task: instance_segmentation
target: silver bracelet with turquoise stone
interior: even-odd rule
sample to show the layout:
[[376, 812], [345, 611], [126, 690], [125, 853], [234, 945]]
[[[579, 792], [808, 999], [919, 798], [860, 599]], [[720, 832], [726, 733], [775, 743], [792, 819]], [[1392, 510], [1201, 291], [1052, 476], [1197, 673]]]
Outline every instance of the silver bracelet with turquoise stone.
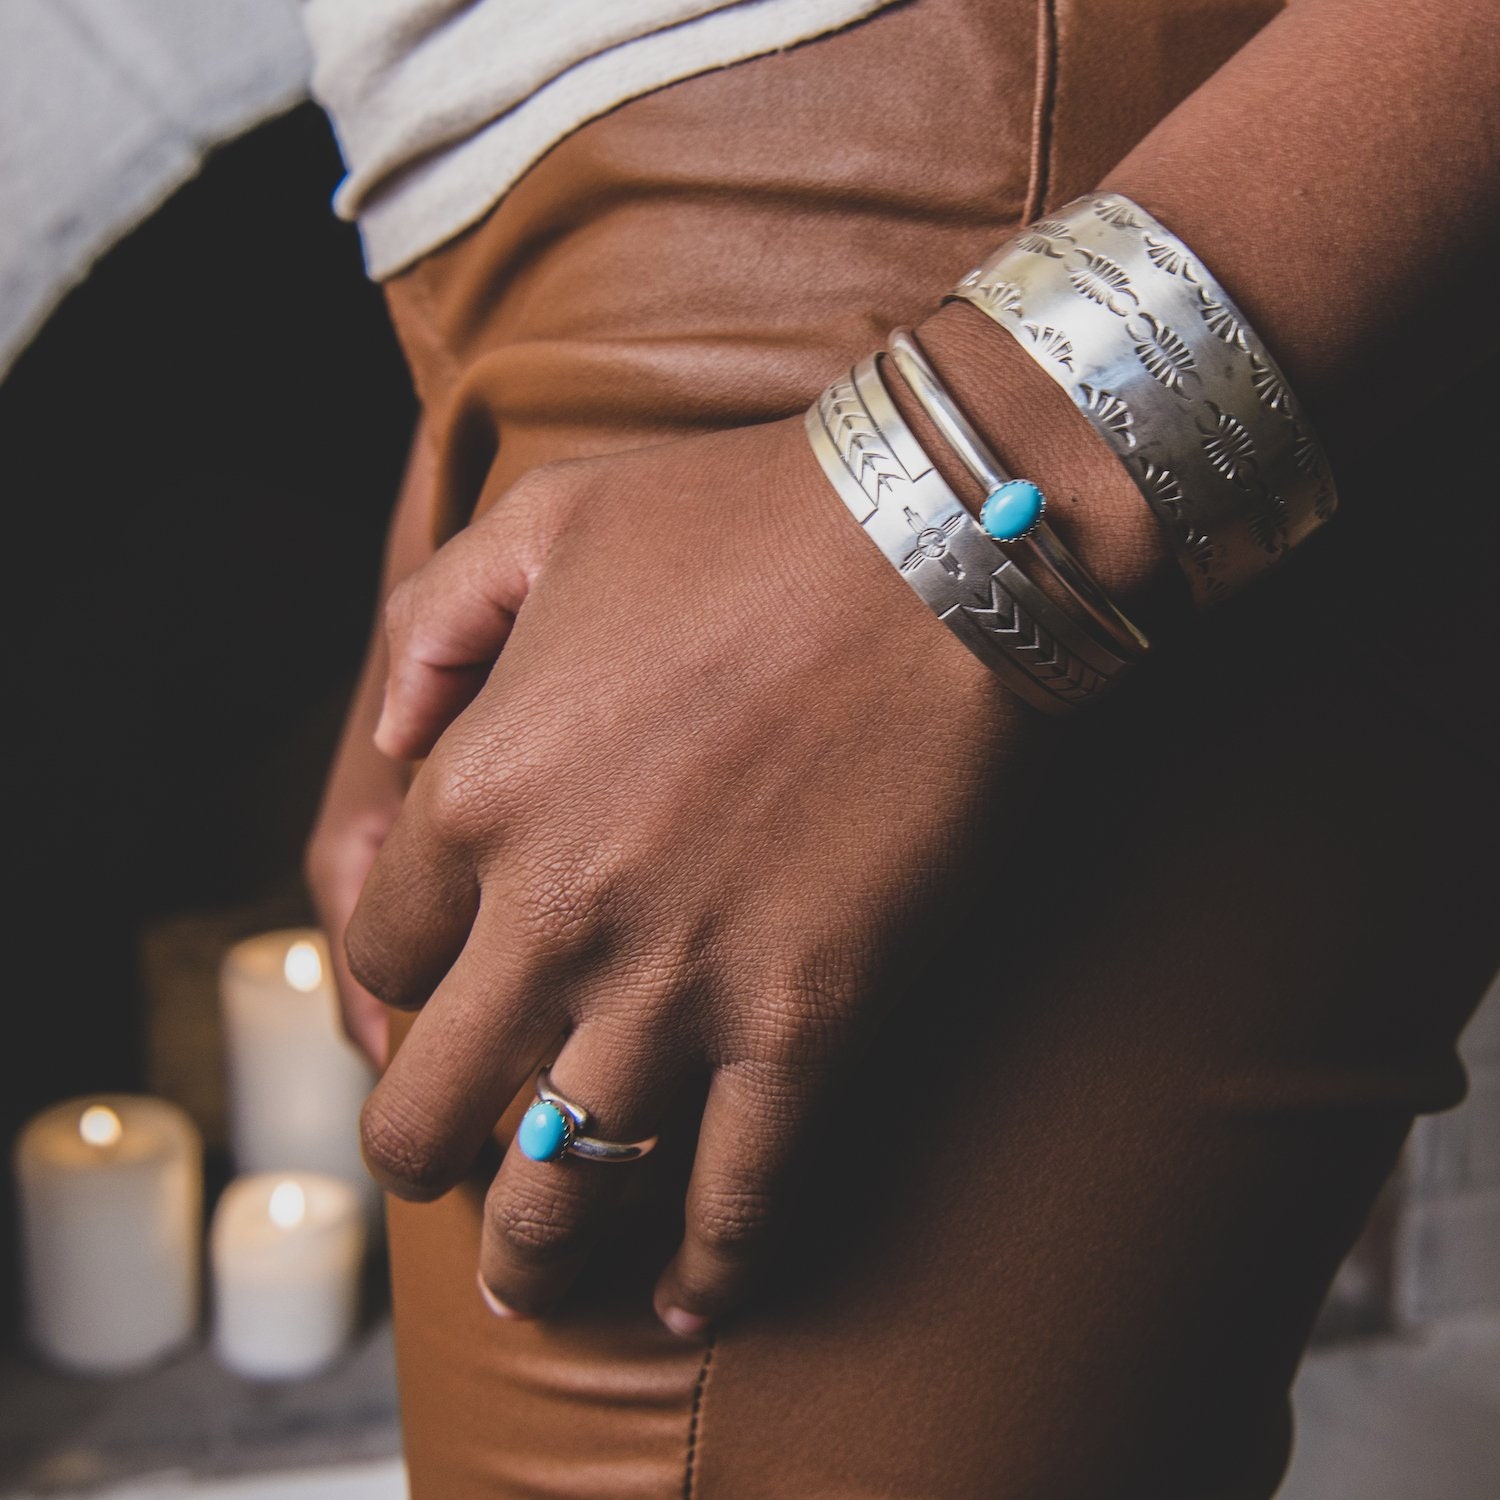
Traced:
[[891, 400], [872, 354], [827, 388], [806, 414], [805, 427], [814, 454], [851, 515], [909, 586], [961, 641], [1020, 698], [1045, 712], [1058, 713], [1086, 703], [1105, 688], [1125, 664], [1043, 592], [976, 521], [933, 464]]
[[1137, 204], [1120, 195], [1100, 193], [1081, 198], [1023, 231], [967, 276], [949, 297], [967, 300], [1009, 332], [1070, 397], [1119, 458], [1165, 530], [1200, 603], [1222, 599], [1271, 567], [1333, 515], [1338, 500], [1323, 448], [1276, 361], [1222, 286], [1186, 245]]
[[890, 337], [890, 355], [915, 399], [986, 494], [979, 515], [981, 525], [996, 542], [1013, 547], [1024, 560], [1037, 563], [1048, 572], [1084, 617], [1084, 627], [1099, 635], [1104, 646], [1126, 663], [1149, 650], [1149, 640], [1108, 596], [1045, 519], [1045, 497], [1033, 481], [1012, 477], [951, 395], [913, 331], [897, 328]]

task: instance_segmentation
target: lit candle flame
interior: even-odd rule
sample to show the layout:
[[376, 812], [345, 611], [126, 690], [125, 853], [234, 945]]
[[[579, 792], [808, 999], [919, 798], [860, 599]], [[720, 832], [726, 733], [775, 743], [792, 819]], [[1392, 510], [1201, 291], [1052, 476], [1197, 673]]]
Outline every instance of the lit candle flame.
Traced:
[[292, 988], [303, 993], [308, 993], [318, 988], [322, 981], [323, 965], [317, 946], [312, 941], [300, 940], [289, 946], [284, 961], [284, 977]]
[[303, 1188], [296, 1181], [288, 1180], [278, 1184], [271, 1193], [268, 1206], [269, 1217], [274, 1225], [283, 1230], [290, 1230], [302, 1222], [306, 1213], [306, 1198]]
[[101, 1148], [113, 1146], [119, 1141], [123, 1133], [123, 1124], [117, 1113], [107, 1106], [96, 1105], [86, 1108], [81, 1114], [78, 1127], [81, 1138], [90, 1145]]

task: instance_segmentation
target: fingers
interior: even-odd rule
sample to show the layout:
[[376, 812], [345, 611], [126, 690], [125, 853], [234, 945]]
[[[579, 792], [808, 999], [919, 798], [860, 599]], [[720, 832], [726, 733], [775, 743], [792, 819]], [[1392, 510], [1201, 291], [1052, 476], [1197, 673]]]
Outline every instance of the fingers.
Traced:
[[374, 735], [377, 748], [393, 758], [415, 760], [428, 754], [445, 728], [477, 694], [499, 654], [525, 591], [524, 581], [506, 555], [489, 544], [481, 522], [443, 546], [427, 564], [393, 591], [385, 611], [389, 663], [384, 705]]
[[445, 729], [475, 697], [491, 671], [556, 527], [550, 523], [544, 498], [553, 488], [544, 469], [515, 484], [494, 508], [439, 549], [427, 563], [393, 590], [386, 607], [386, 631], [389, 662], [384, 704], [374, 735], [377, 748], [394, 759], [416, 760], [429, 753]]
[[388, 1005], [411, 1010], [425, 1004], [464, 949], [479, 908], [480, 893], [464, 831], [464, 792], [445, 768], [431, 761], [418, 773], [404, 808], [370, 868], [343, 936], [349, 970], [357, 982]]
[[386, 1007], [352, 976], [344, 950], [344, 934], [366, 877], [388, 827], [388, 820], [371, 816], [360, 822], [350, 821], [309, 845], [305, 875], [321, 927], [327, 933], [342, 1023], [349, 1038], [377, 1069], [383, 1068], [388, 1048]]
[[332, 951], [343, 1031], [348, 1039], [378, 1073], [385, 1067], [389, 1053], [389, 1010], [351, 977], [338, 949]]
[[[599, 1163], [568, 1155], [547, 1163], [530, 1160], [513, 1142], [487, 1195], [480, 1258], [480, 1286], [489, 1307], [500, 1316], [543, 1315], [563, 1297], [640, 1165]], [[657, 1051], [620, 1047], [617, 1028], [598, 1022], [579, 1028], [551, 1068], [552, 1084], [562, 1096], [590, 1111], [589, 1135], [611, 1140], [638, 1140], [653, 1133], [674, 1092], [676, 1071]]]
[[385, 1065], [388, 1048], [388, 1009], [353, 976], [344, 951], [343, 934], [360, 889], [360, 876], [346, 874], [333, 883], [314, 889], [314, 903], [320, 925], [329, 939], [329, 955], [332, 964], [341, 1020], [346, 1036], [378, 1071]]
[[756, 1276], [776, 1227], [771, 1205], [779, 1200], [806, 1125], [816, 1087], [813, 1078], [785, 1067], [745, 1063], [722, 1067], [715, 1075], [706, 1104], [687, 1198], [683, 1244], [658, 1281], [653, 1301], [659, 1317], [675, 1334], [697, 1337], [744, 1299]]
[[458, 1184], [479, 1157], [498, 1120], [555, 1045], [566, 1023], [560, 1009], [546, 1002], [551, 988], [535, 965], [501, 951], [498, 943], [472, 942], [414, 1024], [361, 1112], [361, 1139], [367, 1166], [377, 1181], [396, 1196], [416, 1201], [433, 1199]]

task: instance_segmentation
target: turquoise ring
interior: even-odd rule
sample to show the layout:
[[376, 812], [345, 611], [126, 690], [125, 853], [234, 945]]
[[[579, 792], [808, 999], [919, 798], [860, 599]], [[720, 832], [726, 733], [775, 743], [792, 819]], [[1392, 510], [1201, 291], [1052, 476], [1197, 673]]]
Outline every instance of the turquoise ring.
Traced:
[[551, 1082], [549, 1069], [542, 1068], [536, 1078], [536, 1100], [524, 1114], [514, 1140], [523, 1155], [536, 1162], [554, 1162], [569, 1154], [589, 1160], [614, 1163], [638, 1160], [656, 1146], [657, 1136], [633, 1142], [608, 1141], [587, 1134], [591, 1119], [589, 1112], [556, 1091]]
[[1027, 479], [1011, 479], [993, 488], [984, 499], [979, 518], [981, 526], [993, 540], [1004, 542], [1020, 540], [1037, 526], [1045, 514], [1045, 497], [1039, 486]]

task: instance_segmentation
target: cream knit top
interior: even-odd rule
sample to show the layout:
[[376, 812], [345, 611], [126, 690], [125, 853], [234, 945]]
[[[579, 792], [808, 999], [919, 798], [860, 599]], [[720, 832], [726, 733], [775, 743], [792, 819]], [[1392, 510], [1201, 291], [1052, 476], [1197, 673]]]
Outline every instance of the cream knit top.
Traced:
[[630, 98], [704, 71], [783, 48], [846, 25], [891, 4], [892, 0], [507, 0], [305, 0], [302, 13], [315, 58], [313, 91], [333, 119], [349, 172], [334, 200], [339, 215], [359, 222], [371, 275], [390, 276], [480, 219], [548, 148], [581, 124]]

